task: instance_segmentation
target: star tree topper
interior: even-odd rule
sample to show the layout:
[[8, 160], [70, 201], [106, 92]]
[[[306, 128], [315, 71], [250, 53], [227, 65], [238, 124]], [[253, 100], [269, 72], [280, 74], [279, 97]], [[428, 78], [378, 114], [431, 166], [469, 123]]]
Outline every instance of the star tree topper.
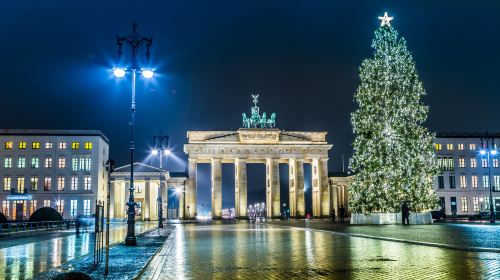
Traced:
[[385, 12], [383, 17], [378, 17], [381, 21], [381, 26], [386, 26], [384, 25], [390, 26], [390, 22], [393, 18], [394, 17], [389, 17], [387, 12]]

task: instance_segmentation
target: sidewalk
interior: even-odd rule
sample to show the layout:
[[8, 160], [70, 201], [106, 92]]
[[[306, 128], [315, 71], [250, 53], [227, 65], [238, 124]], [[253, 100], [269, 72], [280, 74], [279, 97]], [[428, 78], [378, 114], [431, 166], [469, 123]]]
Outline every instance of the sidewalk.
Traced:
[[328, 231], [337, 234], [359, 237], [369, 238], [429, 246], [470, 251], [500, 252], [500, 225], [480, 224], [475, 224], [443, 223], [428, 225], [411, 225], [407, 226], [397, 225], [356, 225], [333, 223], [329, 221], [301, 220], [295, 221], [292, 220], [288, 221], [271, 221], [267, 223], [272, 225], [290, 227], [303, 229]]

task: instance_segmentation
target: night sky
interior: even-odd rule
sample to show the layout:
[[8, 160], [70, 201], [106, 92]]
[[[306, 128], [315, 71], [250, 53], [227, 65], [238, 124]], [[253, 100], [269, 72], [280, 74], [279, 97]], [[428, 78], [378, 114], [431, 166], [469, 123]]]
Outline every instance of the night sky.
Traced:
[[[341, 171], [341, 154], [345, 154], [347, 159], [351, 153], [352, 130], [349, 122], [350, 114], [354, 109], [353, 96], [359, 83], [358, 70], [362, 60], [372, 54], [371, 43], [374, 31], [379, 25], [378, 17], [386, 10], [394, 19], [391, 24], [406, 38], [428, 95], [423, 100], [431, 107], [427, 126], [433, 131], [499, 131], [498, 106], [500, 99], [500, 2], [494, 1], [265, 1], [1, 1], [0, 6], [0, 83], [2, 128], [67, 129], [100, 129], [110, 138], [111, 155], [120, 165], [128, 162], [130, 79], [116, 81], [110, 70], [116, 63], [116, 35], [129, 35], [132, 20], [138, 21], [140, 34], [154, 36], [152, 59], [159, 73], [153, 81], [139, 80], [137, 90], [137, 158], [147, 163], [151, 162], [147, 155], [152, 144], [152, 136], [161, 130], [170, 136], [175, 157], [167, 160], [167, 168], [177, 171], [185, 170], [182, 146], [186, 140], [186, 130], [237, 130], [241, 125], [241, 112], [249, 112], [252, 105], [250, 93], [259, 93], [261, 112], [277, 112], [277, 127], [286, 130], [328, 130], [328, 141], [334, 145], [329, 164], [330, 171]], [[224, 200], [232, 200], [233, 167], [224, 166]], [[263, 167], [251, 167], [249, 173], [260, 177], [249, 179], [250, 188], [260, 188], [265, 179]], [[208, 186], [209, 168], [200, 166], [200, 187]]]

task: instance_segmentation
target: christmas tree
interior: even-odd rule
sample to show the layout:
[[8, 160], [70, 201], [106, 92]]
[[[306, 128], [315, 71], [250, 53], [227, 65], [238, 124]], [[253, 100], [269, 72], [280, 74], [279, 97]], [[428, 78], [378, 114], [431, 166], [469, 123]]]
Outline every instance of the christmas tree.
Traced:
[[425, 92], [419, 77], [411, 54], [407, 49], [405, 39], [398, 36], [398, 32], [390, 25], [391, 18], [385, 12], [381, 25], [375, 32], [375, 38], [372, 43], [374, 50], [374, 57], [363, 61], [360, 70], [361, 83], [354, 97], [359, 107], [352, 115], [351, 120], [355, 136], [353, 157], [350, 162], [350, 167], [356, 174], [351, 187], [350, 210], [355, 213], [390, 212], [399, 212], [402, 203], [407, 202], [411, 210], [419, 212], [429, 210], [437, 206], [437, 201], [433, 188], [433, 179], [437, 172], [434, 154], [434, 135], [421, 125], [427, 118], [428, 108], [420, 101]]

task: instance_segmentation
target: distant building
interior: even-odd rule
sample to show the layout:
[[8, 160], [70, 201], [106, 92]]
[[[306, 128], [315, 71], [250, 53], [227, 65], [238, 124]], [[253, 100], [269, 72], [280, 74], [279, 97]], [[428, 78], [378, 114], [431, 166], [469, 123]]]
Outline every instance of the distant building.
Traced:
[[344, 208], [344, 213], [345, 217], [349, 216], [350, 214], [348, 207], [349, 194], [348, 193], [348, 188], [351, 184], [354, 177], [353, 175], [345, 172], [328, 172], [328, 180], [330, 189], [331, 197], [331, 209], [334, 209], [336, 217], [339, 217], [340, 212], [340, 208]]
[[481, 211], [489, 211], [489, 164], [492, 165], [492, 177], [491, 182], [495, 192], [493, 193], [494, 207], [499, 209], [500, 205], [500, 170], [499, 164], [500, 156], [493, 157], [489, 163], [486, 156], [482, 156], [479, 152], [481, 147], [481, 138], [488, 137], [496, 137], [500, 145], [500, 133], [489, 134], [479, 133], [438, 133], [436, 138], [435, 151], [440, 171], [434, 182], [434, 187], [438, 198], [447, 215], [471, 215]]
[[53, 207], [62, 214], [65, 219], [75, 218], [78, 214], [87, 215], [94, 213], [96, 200], [104, 201], [106, 196], [106, 173], [105, 164], [109, 156], [109, 141], [102, 132], [95, 130], [18, 130], [0, 129], [0, 196], [1, 212], [11, 220], [20, 220], [27, 219], [37, 209], [43, 207]]

